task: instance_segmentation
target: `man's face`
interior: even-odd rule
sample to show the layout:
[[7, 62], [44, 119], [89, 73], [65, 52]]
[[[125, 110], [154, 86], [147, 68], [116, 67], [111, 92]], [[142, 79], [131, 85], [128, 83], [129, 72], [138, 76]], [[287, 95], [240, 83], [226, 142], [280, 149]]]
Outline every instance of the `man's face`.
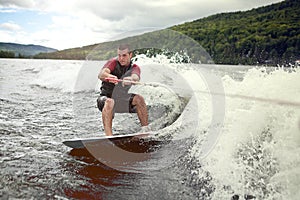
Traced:
[[118, 48], [118, 61], [120, 62], [121, 66], [128, 66], [130, 63], [132, 55], [132, 53], [130, 53], [128, 49], [120, 50]]

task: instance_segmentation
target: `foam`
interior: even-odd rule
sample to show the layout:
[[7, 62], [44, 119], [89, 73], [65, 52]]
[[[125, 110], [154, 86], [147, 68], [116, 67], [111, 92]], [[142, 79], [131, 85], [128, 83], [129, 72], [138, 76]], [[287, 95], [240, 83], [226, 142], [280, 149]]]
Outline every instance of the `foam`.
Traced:
[[[297, 68], [294, 72], [289, 72], [282, 69], [278, 69], [268, 73], [266, 69], [252, 68], [246, 73], [242, 81], [235, 80], [228, 76], [224, 76], [223, 79], [225, 94], [239, 94], [250, 97], [261, 97], [271, 100], [262, 102], [249, 98], [245, 99], [241, 98], [226, 97], [226, 110], [224, 124], [217, 145], [205, 159], [200, 155], [198, 149], [202, 147], [200, 141], [193, 149], [194, 156], [198, 157], [203, 165], [203, 168], [211, 173], [217, 187], [213, 198], [218, 199], [226, 197], [230, 198], [233, 193], [240, 194], [251, 194], [255, 196], [259, 199], [272, 199], [280, 197], [280, 199], [292, 199], [299, 193], [297, 189], [300, 185], [299, 173], [300, 159], [299, 153], [300, 147], [300, 137], [298, 124], [299, 122], [300, 108], [291, 103], [291, 105], [279, 105], [279, 101], [297, 101], [300, 97], [299, 82], [300, 72]], [[196, 139], [201, 141], [201, 138]]]
[[31, 83], [33, 85], [38, 85], [38, 86], [50, 89], [57, 89], [64, 92], [73, 92], [74, 90], [78, 74], [82, 65], [82, 61], [63, 61], [49, 62], [49, 61], [36, 66], [35, 67], [37, 72], [36, 79], [32, 80]]

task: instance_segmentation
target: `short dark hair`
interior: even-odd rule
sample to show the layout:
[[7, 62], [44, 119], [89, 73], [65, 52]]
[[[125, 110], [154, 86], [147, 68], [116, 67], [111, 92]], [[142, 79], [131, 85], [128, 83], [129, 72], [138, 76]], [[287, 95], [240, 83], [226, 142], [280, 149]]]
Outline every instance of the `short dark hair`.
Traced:
[[131, 52], [130, 45], [128, 44], [120, 44], [118, 48], [119, 50], [123, 50], [128, 49], [128, 52]]

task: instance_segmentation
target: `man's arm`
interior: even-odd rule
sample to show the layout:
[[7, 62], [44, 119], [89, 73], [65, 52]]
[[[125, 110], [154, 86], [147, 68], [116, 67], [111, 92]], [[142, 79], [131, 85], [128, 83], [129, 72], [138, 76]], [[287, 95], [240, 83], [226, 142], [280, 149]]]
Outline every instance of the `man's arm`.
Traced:
[[[104, 79], [108, 78], [117, 79], [117, 76], [112, 75], [110, 69], [108, 68], [103, 68], [98, 75], [98, 78], [102, 81], [107, 81]], [[108, 82], [117, 83], [114, 81], [110, 81]]]
[[[122, 79], [125, 80], [125, 82], [123, 84], [125, 83], [125, 85], [129, 85], [133, 83], [131, 82], [139, 82], [140, 80], [140, 67], [138, 65], [134, 64], [133, 65], [131, 76], [125, 77]], [[128, 80], [128, 81], [126, 84], [126, 80]]]
[[[111, 74], [111, 73], [114, 69], [116, 65], [117, 60], [113, 58], [113, 59], [110, 60], [106, 62], [104, 66], [101, 70], [98, 75], [98, 78], [102, 81], [107, 81], [105, 80], [106, 78], [117, 79], [117, 76]], [[114, 83], [116, 82], [113, 81], [108, 81]]]
[[138, 82], [140, 79], [138, 75], [136, 74], [132, 74], [131, 77], [133, 81]]

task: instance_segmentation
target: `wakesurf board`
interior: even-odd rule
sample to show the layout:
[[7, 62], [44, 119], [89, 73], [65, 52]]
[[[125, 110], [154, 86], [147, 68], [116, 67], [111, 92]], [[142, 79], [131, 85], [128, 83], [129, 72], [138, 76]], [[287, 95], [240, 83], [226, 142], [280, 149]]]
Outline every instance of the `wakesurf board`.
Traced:
[[103, 145], [107, 145], [108, 143], [112, 143], [116, 145], [125, 145], [131, 143], [138, 143], [138, 144], [146, 142], [154, 135], [153, 133], [136, 133], [132, 134], [121, 135], [107, 136], [103, 136], [94, 138], [80, 139], [76, 139], [63, 141], [63, 144], [71, 148], [76, 149], [80, 149], [85, 148], [91, 146]]

